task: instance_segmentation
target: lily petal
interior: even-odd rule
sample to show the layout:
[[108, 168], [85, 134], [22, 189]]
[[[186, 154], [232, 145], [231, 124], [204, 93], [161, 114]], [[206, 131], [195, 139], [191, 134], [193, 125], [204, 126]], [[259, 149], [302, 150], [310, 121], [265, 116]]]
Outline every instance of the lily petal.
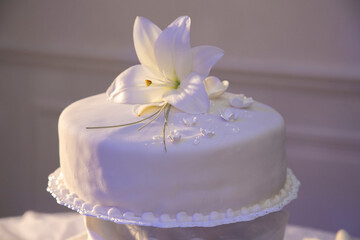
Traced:
[[177, 76], [180, 81], [186, 77], [191, 71], [192, 65], [192, 55], [190, 43], [190, 27], [191, 23], [190, 18], [186, 16], [183, 16], [178, 18], [165, 29], [159, 36], [155, 44], [154, 50], [156, 59], [160, 72], [164, 73], [169, 79], [175, 80]]
[[146, 18], [138, 16], [135, 21], [133, 33], [134, 45], [136, 53], [141, 64], [148, 66], [156, 70], [158, 69], [154, 51], [154, 46], [155, 42], [158, 38], [162, 30], [156, 25]]
[[139, 105], [141, 104], [134, 105], [133, 110], [133, 111], [137, 116], [141, 116], [144, 112], [152, 108], [153, 108], [157, 109], [161, 107], [165, 104], [167, 103], [165, 102], [158, 102], [160, 103], [155, 103], [145, 104]]
[[204, 85], [207, 93], [210, 99], [215, 98], [223, 94], [227, 89], [229, 85], [229, 82], [225, 80], [224, 81], [220, 81], [220, 79], [214, 76], [208, 76], [204, 81]]
[[203, 84], [204, 76], [198, 74], [193, 72], [188, 75], [181, 83], [178, 89], [174, 89], [164, 95], [163, 99], [170, 104], [179, 109], [187, 113], [193, 114], [197, 114], [204, 113], [208, 111], [210, 105], [210, 101], [206, 92], [205, 88]]
[[205, 76], [208, 76], [211, 69], [220, 58], [224, 55], [224, 51], [218, 47], [203, 45], [204, 46], [200, 46], [192, 48], [193, 62], [193, 66], [192, 71], [197, 72]]
[[151, 79], [155, 79], [157, 77], [146, 67], [142, 65], [134, 65], [123, 72], [116, 78], [107, 90], [107, 94], [109, 99], [113, 101], [118, 103], [141, 104], [157, 102], [161, 102], [164, 92], [168, 91], [168, 89], [160, 86], [155, 85], [147, 86], [145, 80]]

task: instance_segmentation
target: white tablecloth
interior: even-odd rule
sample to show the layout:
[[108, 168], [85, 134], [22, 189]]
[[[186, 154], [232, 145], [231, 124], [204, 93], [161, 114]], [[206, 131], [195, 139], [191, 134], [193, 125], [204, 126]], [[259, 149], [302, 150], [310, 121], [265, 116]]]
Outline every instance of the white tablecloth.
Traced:
[[[83, 217], [76, 213], [61, 213], [51, 214], [29, 211], [21, 216], [4, 218], [0, 219], [0, 240], [37, 240], [41, 239], [46, 240], [63, 240], [73, 236], [81, 234], [85, 232]], [[302, 240], [305, 238], [317, 238], [323, 240], [335, 240], [335, 233], [332, 233], [305, 227], [292, 225], [288, 225], [285, 234], [285, 240]], [[353, 238], [353, 240], [360, 240], [360, 239]]]

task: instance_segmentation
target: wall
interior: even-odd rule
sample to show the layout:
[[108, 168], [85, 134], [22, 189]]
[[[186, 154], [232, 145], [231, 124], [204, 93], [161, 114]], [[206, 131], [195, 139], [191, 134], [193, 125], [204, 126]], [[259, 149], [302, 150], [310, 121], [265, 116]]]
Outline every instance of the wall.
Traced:
[[0, 216], [18, 215], [29, 209], [41, 211], [64, 211], [63, 207], [58, 206], [45, 190], [49, 173], [58, 167], [57, 118], [63, 108], [73, 101], [105, 90], [118, 73], [137, 62], [132, 43], [132, 24], [137, 15], [147, 17], [163, 28], [179, 15], [189, 15], [192, 19], [191, 39], [193, 45], [206, 44], [218, 46], [225, 50], [225, 55], [215, 67], [213, 74], [231, 81], [230, 91], [245, 93], [276, 108], [285, 118], [287, 125], [287, 154], [289, 163], [302, 182], [299, 199], [289, 206], [291, 223], [334, 231], [343, 228], [360, 237], [360, 176], [360, 29], [360, 2], [327, 0], [311, 1], [217, 1], [213, 0], [181, 1], [110, 1], [102, 2], [93, 0], [57, 1], [38, 0], [30, 2], [3, 0], [0, 4], [0, 153]]

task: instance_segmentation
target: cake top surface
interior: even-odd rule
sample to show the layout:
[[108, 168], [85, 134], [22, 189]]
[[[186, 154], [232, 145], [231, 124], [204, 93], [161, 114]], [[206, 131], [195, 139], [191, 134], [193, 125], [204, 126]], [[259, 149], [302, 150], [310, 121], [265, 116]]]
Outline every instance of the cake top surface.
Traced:
[[[168, 152], [187, 151], [194, 151], [206, 149], [213, 150], [229, 145], [237, 144], [242, 141], [247, 141], [252, 138], [259, 136], [264, 132], [270, 129], [278, 129], [283, 127], [283, 120], [280, 114], [270, 107], [262, 103], [256, 102], [250, 107], [245, 109], [232, 108], [229, 102], [235, 95], [230, 93], [226, 93], [221, 96], [211, 101], [210, 107], [208, 113], [202, 114], [188, 114], [174, 108], [168, 115], [165, 137]], [[163, 139], [162, 133], [164, 121], [164, 114], [162, 114], [154, 121], [139, 131], [138, 129], [147, 123], [140, 123], [122, 127], [118, 127], [94, 129], [87, 129], [88, 127], [105, 126], [112, 126], [135, 122], [145, 118], [150, 114], [140, 117], [136, 116], [132, 111], [133, 105], [129, 104], [119, 104], [108, 100], [105, 94], [100, 94], [76, 102], [65, 109], [60, 118], [60, 124], [68, 124], [67, 128], [73, 128], [74, 134], [80, 132], [82, 137], [96, 141], [111, 142], [121, 148], [128, 149], [136, 146], [148, 151], [164, 152]], [[66, 118], [66, 122], [61, 120]]]

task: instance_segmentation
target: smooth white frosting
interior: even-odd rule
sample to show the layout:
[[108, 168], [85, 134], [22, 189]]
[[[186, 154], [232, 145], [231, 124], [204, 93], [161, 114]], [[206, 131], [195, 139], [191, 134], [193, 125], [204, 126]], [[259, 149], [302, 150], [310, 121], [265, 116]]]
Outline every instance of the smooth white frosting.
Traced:
[[[256, 204], [277, 196], [280, 202], [281, 189], [286, 196], [292, 188], [285, 184], [287, 176], [284, 143], [284, 121], [280, 114], [270, 107], [257, 102], [247, 109], [230, 108], [229, 99], [234, 95], [227, 93], [220, 97], [212, 100], [209, 113], [197, 115], [194, 126], [187, 126], [182, 119], [194, 116], [172, 109], [170, 113], [167, 135], [174, 130], [181, 132], [181, 140], [172, 143], [167, 137], [167, 152], [164, 151], [162, 139], [157, 137], [162, 134], [163, 116], [140, 131], [136, 131], [141, 125], [104, 129], [87, 129], [85, 127], [114, 125], [132, 122], [140, 119], [132, 113], [132, 105], [114, 103], [107, 100], [106, 95], [102, 94], [83, 99], [72, 104], [63, 111], [59, 120], [60, 165], [64, 183], [68, 195], [76, 194], [78, 201], [95, 206], [100, 213], [106, 209], [113, 209], [109, 215], [119, 212], [128, 219], [148, 221], [172, 219], [178, 222], [201, 221], [203, 215], [214, 222], [219, 218], [230, 217], [234, 215], [233, 211], [255, 211], [267, 208]], [[235, 112], [238, 118], [233, 121], [226, 121], [219, 114], [228, 108]], [[200, 129], [212, 132], [211, 136], [203, 136]], [[273, 207], [273, 203], [267, 202]]]

